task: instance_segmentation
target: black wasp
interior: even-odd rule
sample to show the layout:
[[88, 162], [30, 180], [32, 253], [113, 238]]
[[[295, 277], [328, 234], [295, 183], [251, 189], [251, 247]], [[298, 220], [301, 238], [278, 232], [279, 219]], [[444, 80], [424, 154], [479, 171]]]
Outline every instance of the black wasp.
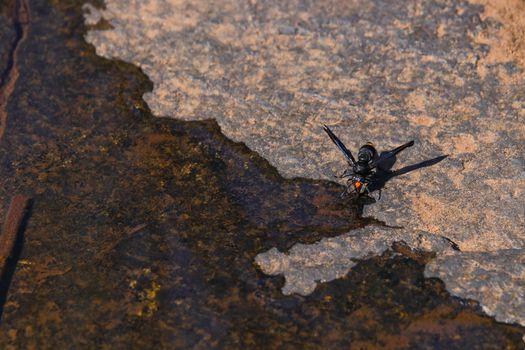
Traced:
[[352, 185], [357, 194], [361, 195], [369, 192], [368, 186], [373, 180], [377, 170], [378, 165], [382, 162], [394, 156], [403, 150], [413, 145], [415, 141], [411, 141], [400, 146], [390, 151], [383, 152], [379, 155], [373, 144], [369, 142], [362, 146], [360, 148], [358, 152], [358, 160], [356, 161], [352, 154], [334, 133], [324, 124], [323, 129], [328, 135], [345, 157], [349, 163], [350, 167], [344, 171], [341, 177], [347, 177], [347, 187], [342, 196], [348, 193]]

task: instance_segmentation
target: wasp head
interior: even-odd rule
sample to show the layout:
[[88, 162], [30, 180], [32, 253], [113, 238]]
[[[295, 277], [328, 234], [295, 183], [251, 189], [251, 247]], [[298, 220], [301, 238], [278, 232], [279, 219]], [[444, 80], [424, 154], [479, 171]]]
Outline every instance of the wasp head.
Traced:
[[354, 177], [351, 182], [354, 188], [356, 193], [360, 194], [364, 194], [367, 190], [368, 181], [366, 179], [359, 177]]

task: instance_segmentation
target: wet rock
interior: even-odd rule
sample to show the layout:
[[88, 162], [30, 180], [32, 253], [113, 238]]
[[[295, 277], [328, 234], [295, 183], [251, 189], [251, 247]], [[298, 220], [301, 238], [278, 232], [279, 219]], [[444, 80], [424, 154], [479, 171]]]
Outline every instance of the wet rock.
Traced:
[[[446, 237], [468, 252], [498, 252], [503, 255], [513, 249], [525, 250], [525, 208], [521, 199], [524, 191], [525, 99], [523, 47], [514, 43], [523, 42], [523, 21], [514, 21], [512, 13], [521, 9], [520, 2], [478, 1], [487, 7], [466, 2], [438, 1], [395, 2], [380, 0], [316, 3], [267, 1], [249, 3], [227, 0], [215, 4], [161, 0], [107, 0], [99, 15], [111, 24], [112, 30], [92, 30], [85, 36], [101, 56], [123, 60], [139, 66], [154, 83], [153, 91], [143, 96], [155, 115], [188, 120], [216, 119], [225, 135], [246, 145], [263, 156], [285, 176], [330, 179], [345, 168], [344, 160], [321, 130], [320, 123], [329, 124], [351, 150], [355, 150], [365, 141], [373, 141], [381, 151], [413, 139], [417, 145], [399, 155], [398, 169], [446, 154], [449, 158], [433, 166], [411, 171], [388, 182], [379, 202], [365, 208], [364, 214], [387, 223]], [[484, 305], [500, 303], [496, 291], [492, 298], [484, 297]], [[474, 275], [466, 275], [456, 280], [469, 286]], [[293, 35], [291, 28], [302, 28], [300, 35]], [[456, 260], [438, 260], [444, 264], [454, 264]]]
[[368, 257], [382, 254], [391, 247], [394, 242], [402, 242], [415, 249], [430, 252], [454, 251], [452, 243], [445, 238], [423, 232], [416, 232], [408, 234], [401, 229], [390, 229], [374, 226], [368, 226], [343, 235], [331, 238], [326, 238], [314, 244], [309, 245], [301, 244], [294, 245], [288, 252], [282, 253], [275, 248], [259, 255], [254, 259], [263, 272], [270, 275], [285, 275], [285, 284], [281, 291], [287, 295], [294, 293], [305, 295], [312, 294], [318, 282], [327, 282], [345, 276], [356, 263], [358, 259], [364, 259]]
[[[11, 34], [9, 30], [2, 30], [0, 33], [0, 71], [2, 71], [6, 68], [7, 62], [7, 58], [9, 54], [9, 50], [11, 49], [11, 45], [8, 44], [13, 40], [12, 32]], [[6, 22], [4, 17], [0, 16], [0, 28], [4, 29], [10, 29], [12, 28], [11, 24]]]
[[14, 41], [15, 41], [16, 33], [13, 23], [14, 11], [14, 1], [4, 1], [0, 6], [0, 85], [2, 82], [4, 72], [7, 68], [9, 55], [10, 56]]
[[522, 349], [523, 327], [499, 323], [483, 313], [477, 304], [451, 297], [440, 280], [423, 278], [424, 260], [405, 250], [409, 257], [388, 252], [357, 263], [350, 274], [320, 286], [308, 297], [281, 294], [283, 278], [264, 275], [252, 263], [257, 254], [275, 247], [284, 252], [298, 242], [308, 244], [370, 224], [370, 220], [362, 219], [357, 204], [338, 198], [342, 187], [332, 182], [306, 179], [283, 179], [268, 162], [242, 144], [226, 139], [214, 121], [189, 122], [153, 117], [142, 100], [143, 91], [151, 90], [152, 84], [136, 67], [118, 60], [111, 61], [96, 56], [92, 47], [84, 42], [82, 1], [35, 0], [30, 2], [30, 30], [17, 58], [21, 73], [7, 107], [10, 122], [0, 145], [0, 203], [4, 204], [16, 190], [34, 194], [35, 201], [19, 260], [5, 300], [1, 300], [0, 348], [167, 348], [310, 348], [432, 348], [461, 349], [484, 348]]

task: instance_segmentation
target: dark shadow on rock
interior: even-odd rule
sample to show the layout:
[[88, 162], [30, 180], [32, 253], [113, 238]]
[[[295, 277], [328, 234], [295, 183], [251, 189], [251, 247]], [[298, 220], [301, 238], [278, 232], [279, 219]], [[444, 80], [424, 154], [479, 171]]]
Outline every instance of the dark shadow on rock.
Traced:
[[19, 227], [17, 232], [15, 244], [12, 251], [11, 255], [8, 260], [4, 271], [0, 278], [0, 321], [1, 323], [5, 303], [6, 303], [8, 293], [14, 273], [22, 251], [24, 243], [24, 233], [27, 226], [28, 221], [31, 215], [33, 204], [33, 200], [30, 200], [26, 209], [25, 214]]
[[[387, 182], [393, 178], [421, 168], [428, 167], [437, 164], [449, 156], [447, 155], [443, 155], [438, 157], [404, 167], [398, 170], [392, 171], [391, 169], [395, 164], [397, 160], [396, 156], [393, 156], [382, 161], [378, 164], [376, 173], [371, 177], [372, 181], [368, 186], [369, 194], [365, 195], [357, 195], [355, 192], [351, 191], [347, 201], [357, 210], [358, 217], [363, 218], [364, 207], [374, 204], [380, 199], [382, 190]], [[382, 226], [388, 226], [385, 222], [371, 218], [369, 218], [368, 224], [376, 224]], [[377, 199], [371, 194], [378, 191], [379, 195]], [[342, 196], [345, 197], [348, 192], [344, 191]], [[388, 152], [382, 152], [382, 154], [387, 153]]]
[[[391, 169], [395, 164], [397, 160], [396, 155], [382, 161], [378, 164], [376, 173], [371, 177], [372, 181], [368, 186], [369, 191], [369, 195], [358, 195], [351, 191], [351, 195], [349, 197], [349, 202], [351, 202], [354, 208], [356, 208], [358, 217], [363, 217], [364, 207], [370, 205], [374, 204], [380, 199], [382, 190], [387, 182], [393, 178], [421, 168], [428, 167], [437, 164], [449, 156], [447, 155], [444, 155], [404, 167], [398, 170], [392, 171]], [[387, 224], [379, 220], [371, 219], [374, 222], [368, 222], [369, 224], [374, 223], [383, 226], [387, 226]], [[375, 192], [380, 193], [377, 199], [371, 194]], [[382, 152], [383, 154], [388, 152]]]
[[387, 182], [393, 178], [410, 172], [418, 169], [435, 165], [443, 160], [449, 156], [447, 155], [443, 155], [438, 157], [420, 162], [415, 164], [404, 167], [398, 170], [392, 171], [390, 170], [396, 162], [396, 157], [392, 157], [386, 160], [379, 165], [376, 174], [374, 174], [372, 178], [372, 183], [368, 186], [369, 192], [381, 191], [384, 187]]

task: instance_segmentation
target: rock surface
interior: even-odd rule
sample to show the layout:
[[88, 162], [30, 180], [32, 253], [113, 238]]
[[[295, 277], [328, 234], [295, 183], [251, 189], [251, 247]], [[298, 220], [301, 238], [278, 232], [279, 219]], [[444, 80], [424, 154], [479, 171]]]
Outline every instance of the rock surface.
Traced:
[[314, 244], [296, 244], [288, 253], [281, 253], [275, 248], [257, 256], [256, 261], [264, 273], [271, 275], [284, 274], [286, 282], [282, 290], [285, 295], [295, 293], [303, 295], [307, 295], [313, 292], [318, 282], [326, 282], [345, 276], [356, 263], [355, 259], [363, 259], [371, 256], [380, 255], [390, 248], [393, 243], [402, 241], [409, 246], [423, 251], [438, 252], [453, 251], [451, 242], [442, 237], [422, 232], [413, 235], [408, 237], [403, 230], [389, 229], [373, 226], [368, 226], [361, 229], [355, 230], [350, 233], [331, 238], [324, 239]]
[[[523, 294], [515, 294], [512, 302], [503, 297], [502, 287], [513, 289], [523, 288], [524, 277], [520, 269], [508, 270], [509, 260], [523, 267], [514, 257], [525, 252], [525, 207], [523, 200], [525, 185], [525, 93], [523, 39], [523, 21], [514, 19], [512, 14], [524, 7], [520, 1], [435, 1], [395, 2], [380, 0], [337, 2], [280, 1], [246, 2], [227, 0], [212, 3], [175, 0], [105, 0], [105, 10], [88, 9], [87, 24], [91, 24], [99, 17], [108, 22], [113, 30], [90, 30], [85, 39], [94, 45], [99, 55], [132, 63], [139, 66], [154, 83], [154, 90], [143, 97], [155, 115], [190, 120], [215, 118], [226, 136], [236, 141], [241, 141], [267, 159], [286, 177], [330, 178], [345, 168], [343, 159], [320, 128], [321, 123], [329, 124], [351, 150], [367, 141], [373, 141], [382, 151], [414, 138], [416, 146], [401, 154], [397, 169], [446, 154], [450, 157], [436, 165], [408, 173], [389, 182], [380, 202], [365, 208], [365, 214], [405, 229], [399, 238], [410, 242], [415, 232], [424, 231], [454, 241], [465, 254], [438, 258], [429, 273], [439, 275], [456, 295], [464, 297], [478, 296], [486, 310], [500, 319], [525, 323]], [[461, 266], [477, 262], [492, 267], [468, 274]], [[316, 276], [316, 280], [327, 280], [342, 273], [334, 267]], [[508, 275], [503, 285], [489, 283], [491, 276]], [[294, 268], [308, 270], [308, 255]], [[298, 290], [303, 287], [292, 287], [289, 280], [287, 290]], [[478, 293], [480, 284], [486, 287], [482, 295]]]
[[[426, 266], [425, 277], [438, 277], [446, 283], [447, 287], [453, 294], [479, 301], [487, 314], [494, 315], [498, 321], [510, 323], [523, 323], [525, 319], [525, 256], [520, 248], [506, 251], [486, 252], [472, 252], [441, 256]], [[502, 266], [506, 267], [503, 271]]]
[[[8, 273], [0, 280], [0, 349], [95, 348], [124, 349], [208, 349], [213, 348], [286, 349], [367, 348], [522, 349], [525, 327], [500, 323], [485, 314], [476, 303], [452, 297], [438, 278], [424, 278], [425, 265], [432, 253], [417, 255], [405, 246], [394, 245], [394, 250], [358, 262], [349, 274], [330, 283], [321, 283], [310, 296], [281, 294], [283, 278], [264, 275], [254, 265], [255, 256], [274, 247], [285, 252], [296, 243], [310, 244], [375, 222], [361, 217], [360, 203], [340, 201], [341, 186], [331, 181], [281, 178], [274, 167], [243, 144], [227, 140], [214, 120], [195, 122], [153, 117], [141, 96], [152, 89], [152, 83], [136, 66], [117, 60], [109, 60], [96, 56], [94, 48], [84, 40], [83, 0], [7, 0], [0, 6], [26, 3], [28, 18], [26, 40], [20, 40], [12, 61], [20, 74], [7, 103], [7, 128], [0, 142], [0, 208], [6, 208], [14, 192], [28, 194], [35, 200]], [[110, 28], [109, 23], [103, 21], [96, 28]], [[0, 32], [11, 32], [12, 28], [0, 27]]]

